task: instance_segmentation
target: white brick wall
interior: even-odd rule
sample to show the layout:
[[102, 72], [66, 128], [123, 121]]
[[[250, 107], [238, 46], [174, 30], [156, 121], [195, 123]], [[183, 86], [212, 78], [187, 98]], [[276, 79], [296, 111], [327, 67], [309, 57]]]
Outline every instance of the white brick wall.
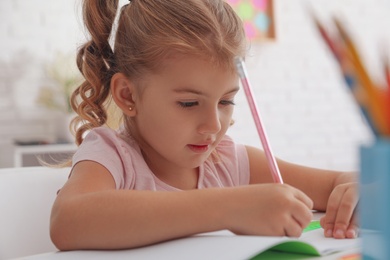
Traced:
[[[337, 15], [344, 19], [347, 27], [358, 41], [363, 57], [367, 62], [369, 70], [378, 82], [384, 82], [378, 66], [378, 46], [385, 47], [390, 43], [390, 33], [386, 28], [390, 21], [387, 14], [390, 6], [388, 1], [352, 1], [320, 0], [302, 1], [276, 0], [275, 5], [276, 13], [277, 41], [253, 46], [247, 65], [259, 106], [272, 148], [277, 156], [283, 159], [312, 166], [346, 170], [358, 170], [358, 149], [360, 144], [370, 141], [372, 137], [341, 77], [336, 62], [317, 32], [306, 13], [306, 7], [311, 6], [327, 26], [332, 30], [331, 17]], [[230, 131], [236, 140], [257, 146], [261, 146], [244, 96], [242, 92], [237, 103], [235, 116], [236, 124]]]
[[[275, 0], [277, 40], [253, 45], [251, 49], [247, 64], [251, 80], [254, 86], [258, 103], [274, 153], [283, 159], [312, 166], [355, 171], [358, 167], [358, 148], [361, 143], [369, 141], [371, 136], [340, 76], [336, 63], [322, 41], [305, 12], [305, 8], [309, 3], [324, 22], [328, 22], [334, 14], [342, 15], [356, 38], [371, 72], [379, 82], [383, 80], [378, 68], [378, 49], [388, 47], [390, 42], [390, 18], [387, 14], [390, 8], [389, 0], [292, 0]], [[0, 167], [12, 166], [12, 139], [55, 135], [53, 115], [37, 107], [35, 100], [38, 88], [46, 81], [42, 66], [52, 59], [56, 52], [73, 52], [84, 39], [79, 15], [80, 9], [79, 0], [34, 1], [20, 0], [1, 0], [0, 5], [0, 36], [0, 137]], [[228, 132], [238, 141], [256, 146], [261, 146], [244, 96], [241, 91], [236, 101], [235, 124]]]

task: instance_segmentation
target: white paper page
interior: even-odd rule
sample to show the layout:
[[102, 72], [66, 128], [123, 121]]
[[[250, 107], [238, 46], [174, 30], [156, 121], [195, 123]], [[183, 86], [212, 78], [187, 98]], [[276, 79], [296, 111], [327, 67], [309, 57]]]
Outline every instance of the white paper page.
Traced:
[[325, 238], [323, 232], [323, 228], [303, 233], [300, 240], [304, 241], [314, 246], [319, 251], [321, 255], [325, 255], [336, 252], [352, 248], [356, 248], [361, 246], [361, 238], [351, 239], [343, 239]]
[[[62, 252], [40, 255], [37, 258], [31, 257], [27, 259], [124, 259], [165, 259], [169, 260], [182, 259], [192, 260], [222, 259], [227, 260], [248, 259], [258, 254], [283, 241], [294, 239], [283, 237], [240, 236], [237, 236], [228, 231], [218, 231], [166, 242], [141, 248], [129, 250], [103, 251], [78, 251]], [[317, 229], [303, 234], [301, 238], [296, 240], [307, 241], [316, 247], [321, 252], [329, 253], [349, 248], [359, 247], [360, 243], [360, 239], [345, 239], [339, 240], [323, 237], [323, 229]]]

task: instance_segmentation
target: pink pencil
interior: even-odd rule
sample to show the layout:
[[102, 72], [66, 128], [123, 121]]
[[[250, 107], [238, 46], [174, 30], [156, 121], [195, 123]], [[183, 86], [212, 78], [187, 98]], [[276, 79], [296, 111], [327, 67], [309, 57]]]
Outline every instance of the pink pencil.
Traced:
[[247, 98], [252, 115], [263, 147], [265, 152], [266, 157], [271, 171], [274, 182], [284, 184], [276, 161], [271, 150], [266, 133], [261, 121], [259, 112], [255, 101], [254, 101], [252, 89], [248, 79], [247, 72], [245, 68], [245, 65], [242, 59], [236, 58], [235, 62], [237, 70]]

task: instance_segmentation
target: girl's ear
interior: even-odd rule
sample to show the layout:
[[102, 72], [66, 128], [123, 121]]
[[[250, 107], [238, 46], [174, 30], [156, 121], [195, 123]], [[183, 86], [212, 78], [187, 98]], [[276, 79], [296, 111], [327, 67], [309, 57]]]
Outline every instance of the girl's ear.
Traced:
[[135, 116], [136, 114], [134, 95], [135, 87], [133, 83], [122, 73], [117, 73], [112, 76], [110, 87], [112, 96], [115, 102], [120, 109], [128, 116]]

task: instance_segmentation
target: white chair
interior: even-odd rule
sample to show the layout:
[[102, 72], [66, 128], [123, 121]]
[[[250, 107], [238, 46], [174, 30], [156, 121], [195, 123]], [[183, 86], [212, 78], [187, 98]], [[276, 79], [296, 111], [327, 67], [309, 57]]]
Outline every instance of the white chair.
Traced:
[[49, 230], [49, 223], [51, 208], [56, 196], [57, 191], [61, 188], [66, 181], [70, 172], [70, 168], [64, 168], [58, 169], [43, 167], [27, 167], [23, 168], [16, 168], [0, 169], [0, 259], [8, 259], [21, 257], [36, 254], [57, 251], [50, 239]]

